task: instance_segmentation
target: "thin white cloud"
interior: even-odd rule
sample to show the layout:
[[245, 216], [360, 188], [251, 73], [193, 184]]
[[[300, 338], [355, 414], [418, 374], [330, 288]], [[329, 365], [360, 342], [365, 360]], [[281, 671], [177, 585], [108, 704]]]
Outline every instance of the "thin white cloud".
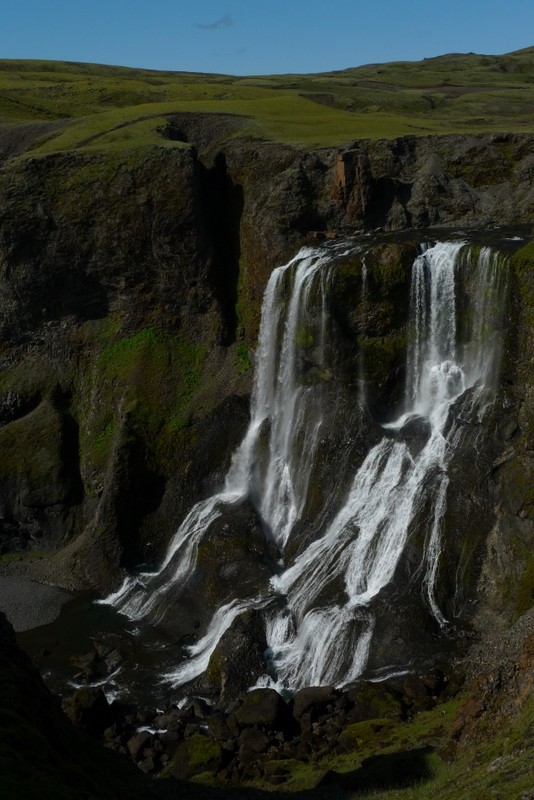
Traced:
[[223, 28], [230, 27], [233, 23], [231, 16], [227, 13], [226, 15], [217, 20], [211, 23], [196, 23], [195, 27], [205, 30], [218, 30]]

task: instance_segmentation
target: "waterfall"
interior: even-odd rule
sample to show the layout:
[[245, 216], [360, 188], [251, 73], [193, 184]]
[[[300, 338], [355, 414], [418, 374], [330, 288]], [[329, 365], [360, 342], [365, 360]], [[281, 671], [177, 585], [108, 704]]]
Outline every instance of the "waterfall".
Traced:
[[[197, 550], [204, 533], [225, 507], [249, 497], [258, 509], [267, 533], [282, 550], [307, 498], [308, 481], [318, 445], [324, 410], [320, 395], [315, 387], [302, 385], [298, 379], [297, 343], [304, 347], [309, 339], [318, 341], [318, 360], [324, 360], [327, 318], [325, 293], [332, 261], [332, 251], [307, 248], [303, 250], [287, 264], [274, 270], [265, 290], [256, 359], [256, 366], [249, 425], [243, 440], [233, 456], [223, 490], [193, 507], [170, 542], [165, 559], [157, 571], [128, 577], [118, 591], [101, 601], [114, 606], [132, 619], [150, 617], [153, 622], [159, 622], [172, 604], [173, 589], [184, 583], [195, 568]], [[312, 292], [320, 313], [309, 314]], [[264, 433], [267, 426], [269, 432], [267, 453], [264, 452]], [[339, 246], [334, 251], [341, 255], [347, 251]], [[320, 328], [313, 335], [307, 325]]]
[[[316, 374], [326, 369], [330, 320], [328, 306], [330, 282], [335, 280], [336, 263], [348, 252], [341, 245], [305, 250], [271, 274], [264, 297], [248, 430], [232, 459], [223, 490], [193, 507], [172, 539], [160, 569], [128, 578], [117, 592], [104, 600], [132, 618], [159, 622], [172, 608], [175, 597], [195, 571], [198, 546], [210, 524], [235, 503], [249, 499], [259, 514], [266, 535], [280, 552], [280, 570], [272, 576], [269, 588], [253, 597], [230, 600], [216, 610], [206, 632], [188, 650], [186, 660], [165, 677], [176, 687], [202, 674], [221, 636], [244, 610], [255, 608], [263, 614], [269, 646], [269, 671], [259, 683], [294, 689], [307, 685], [353, 683], [366, 669], [376, 630], [381, 592], [393, 582], [413, 530], [425, 529], [419, 576], [423, 600], [438, 629], [448, 624], [435, 592], [439, 577], [443, 521], [447, 506], [448, 468], [463, 434], [449, 410], [461, 402], [464, 416], [475, 420], [482, 414], [499, 367], [504, 272], [500, 256], [487, 248], [477, 251], [462, 242], [440, 242], [416, 257], [412, 269], [410, 304], [410, 341], [406, 357], [406, 383], [403, 406], [397, 418], [384, 425], [382, 438], [368, 452], [339, 503], [335, 491], [320, 512], [315, 538], [286, 559], [286, 546], [305, 509], [321, 440], [328, 433], [327, 418], [332, 404], [323, 380], [303, 379], [303, 351], [313, 363]], [[471, 285], [470, 321], [459, 336], [457, 286], [465, 278]], [[418, 449], [411, 448], [403, 432], [416, 421], [421, 421], [425, 434]], [[362, 295], [368, 303], [366, 266], [362, 276]], [[359, 374], [359, 402], [363, 401], [363, 375]], [[330, 465], [334, 482], [337, 464]]]

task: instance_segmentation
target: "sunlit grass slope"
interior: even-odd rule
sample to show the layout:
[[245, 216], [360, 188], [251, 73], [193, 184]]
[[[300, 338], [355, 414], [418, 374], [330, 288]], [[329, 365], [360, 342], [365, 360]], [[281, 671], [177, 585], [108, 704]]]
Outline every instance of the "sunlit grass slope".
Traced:
[[422, 61], [371, 65], [324, 74], [243, 77], [173, 72], [160, 72], [99, 65], [37, 61], [0, 61], [0, 125], [3, 130], [43, 123], [41, 138], [33, 143], [33, 150], [41, 153], [79, 148], [113, 149], [163, 142], [157, 131], [166, 117], [177, 112], [215, 112], [239, 115], [247, 119], [236, 134], [312, 147], [342, 144], [358, 139], [395, 137], [400, 135], [507, 131], [534, 132], [534, 47], [503, 56], [449, 55]]

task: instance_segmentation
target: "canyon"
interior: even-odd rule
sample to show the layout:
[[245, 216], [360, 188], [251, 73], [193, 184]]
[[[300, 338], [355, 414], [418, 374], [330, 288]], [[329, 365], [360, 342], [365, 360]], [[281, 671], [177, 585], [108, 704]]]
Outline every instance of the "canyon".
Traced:
[[[251, 685], [265, 699], [274, 686], [289, 695], [319, 685], [331, 691], [311, 723], [350, 706], [345, 693], [383, 678], [402, 708], [425, 712], [427, 695], [455, 696], [439, 680], [468, 693], [447, 732], [458, 751], [479, 742], [490, 719], [516, 725], [522, 697], [531, 704], [534, 476], [533, 307], [534, 136], [524, 132], [362, 139], [341, 147], [310, 150], [238, 136], [245, 123], [238, 115], [168, 113], [157, 143], [130, 154], [84, 150], [31, 154], [43, 126], [28, 123], [23, 141], [3, 137], [0, 182], [0, 577], [43, 583], [108, 604], [108, 613], [159, 629], [170, 656], [169, 677], [158, 698], [206, 697], [231, 716]], [[345, 727], [367, 722], [346, 712]], [[200, 710], [190, 736], [202, 737]], [[433, 385], [423, 375], [425, 363], [438, 379]], [[430, 673], [436, 683], [416, 699]], [[301, 626], [285, 626], [289, 609]], [[374, 716], [391, 718], [371, 700]], [[193, 773], [174, 767], [181, 780]], [[374, 544], [364, 549], [364, 530]]]

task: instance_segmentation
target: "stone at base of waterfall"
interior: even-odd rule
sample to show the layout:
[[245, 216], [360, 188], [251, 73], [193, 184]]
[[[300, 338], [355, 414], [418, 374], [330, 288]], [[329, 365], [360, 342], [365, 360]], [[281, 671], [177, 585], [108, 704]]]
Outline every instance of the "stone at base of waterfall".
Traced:
[[248, 611], [237, 618], [221, 638], [210, 659], [205, 676], [200, 681], [205, 689], [219, 691], [219, 706], [226, 708], [252, 686], [265, 671], [265, 661], [264, 656], [267, 646], [264, 622], [260, 613], [256, 611]]
[[431, 434], [432, 428], [428, 418], [418, 415], [413, 415], [403, 425], [398, 434], [399, 438], [403, 439], [411, 444], [417, 444], [423, 447]]
[[302, 726], [304, 716], [306, 715], [306, 721], [312, 722], [316, 722], [319, 717], [325, 714], [333, 712], [335, 702], [341, 694], [331, 686], [321, 686], [319, 687], [307, 687], [302, 689], [295, 693], [293, 700], [293, 716], [298, 723]]
[[141, 731], [128, 740], [127, 744], [128, 752], [133, 760], [137, 761], [143, 750], [148, 744], [152, 742], [152, 735], [147, 731]]
[[182, 780], [186, 780], [201, 772], [216, 772], [222, 767], [222, 750], [219, 744], [209, 737], [198, 733], [196, 733], [180, 742], [165, 770], [165, 774]]
[[77, 689], [71, 696], [63, 701], [62, 708], [73, 724], [94, 735], [100, 735], [116, 721], [116, 715], [115, 710], [108, 702], [102, 688], [89, 686]]
[[262, 731], [254, 727], [252, 728], [245, 728], [241, 733], [238, 742], [238, 758], [242, 765], [248, 766], [257, 759], [259, 755], [266, 752], [270, 745], [269, 737]]
[[272, 730], [285, 731], [290, 723], [291, 717], [288, 707], [278, 692], [269, 688], [260, 688], [250, 691], [245, 695], [242, 703], [235, 713], [236, 719], [240, 726], [264, 726]]
[[[289, 776], [300, 771], [302, 763], [312, 767], [319, 757], [341, 755], [357, 750], [363, 731], [390, 731], [403, 719], [448, 697], [449, 683], [441, 671], [435, 670], [424, 675], [399, 676], [384, 683], [361, 682], [349, 690], [339, 690], [332, 687], [307, 687], [299, 691], [290, 699], [285, 699], [270, 688], [258, 688], [242, 693], [226, 710], [194, 696], [183, 708], [170, 707], [163, 713], [124, 713], [121, 720], [103, 733], [107, 746], [129, 755], [139, 768], [186, 780], [202, 774], [206, 780], [239, 784], [258, 779], [283, 784], [282, 774]], [[293, 762], [287, 773], [281, 773], [275, 762], [283, 762], [286, 768]], [[149, 721], [151, 732], [138, 730]], [[320, 768], [315, 778], [321, 781]]]
[[383, 684], [377, 683], [362, 682], [344, 695], [348, 706], [345, 716], [347, 723], [355, 723], [376, 718], [388, 718], [400, 721], [402, 714], [402, 702], [400, 694], [396, 694]]
[[228, 600], [228, 590], [231, 585], [233, 597], [254, 597], [267, 587], [274, 570], [274, 562], [257, 512], [249, 501], [240, 502], [222, 506], [218, 515], [206, 529], [199, 544], [195, 571], [187, 588], [187, 596], [194, 594], [197, 606], [214, 610]]

